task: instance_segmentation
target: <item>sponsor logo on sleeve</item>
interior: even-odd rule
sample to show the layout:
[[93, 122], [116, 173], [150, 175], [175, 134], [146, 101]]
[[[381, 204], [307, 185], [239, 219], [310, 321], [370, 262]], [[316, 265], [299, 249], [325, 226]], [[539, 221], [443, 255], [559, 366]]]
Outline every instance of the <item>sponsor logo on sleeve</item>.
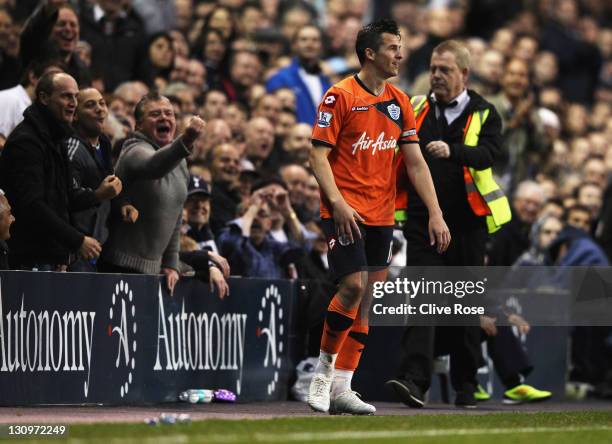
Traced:
[[333, 116], [331, 112], [320, 111], [319, 113], [319, 117], [317, 121], [317, 126], [321, 127], [322, 128], [326, 128], [330, 127]]
[[333, 93], [330, 93], [324, 98], [323, 103], [324, 105], [330, 108], [333, 108], [335, 105], [337, 101], [338, 95]]

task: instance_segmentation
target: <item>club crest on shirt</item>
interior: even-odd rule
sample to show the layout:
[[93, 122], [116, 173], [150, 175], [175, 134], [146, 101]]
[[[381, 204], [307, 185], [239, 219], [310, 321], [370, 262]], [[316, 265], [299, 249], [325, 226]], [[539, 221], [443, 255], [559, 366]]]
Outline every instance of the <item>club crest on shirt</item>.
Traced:
[[322, 128], [326, 128], [330, 126], [331, 125], [331, 121], [333, 117], [332, 113], [323, 111], [319, 111], [319, 117], [317, 121], [317, 125]]
[[388, 111], [393, 120], [397, 120], [400, 116], [400, 107], [395, 104], [391, 103], [387, 108]]

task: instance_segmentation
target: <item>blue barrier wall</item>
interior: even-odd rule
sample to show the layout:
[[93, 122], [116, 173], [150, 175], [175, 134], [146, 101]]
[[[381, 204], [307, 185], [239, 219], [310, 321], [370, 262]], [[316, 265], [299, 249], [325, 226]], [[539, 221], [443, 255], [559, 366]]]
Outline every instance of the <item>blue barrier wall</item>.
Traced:
[[[35, 272], [0, 272], [0, 405], [73, 404], [140, 404], [176, 401], [179, 392], [191, 388], [225, 388], [238, 393], [239, 401], [284, 400], [296, 360], [301, 357], [301, 347], [295, 344], [296, 285], [290, 281], [257, 279], [229, 279], [231, 295], [222, 301], [210, 292], [208, 284], [195, 279], [181, 279], [172, 298], [156, 276]], [[369, 400], [395, 400], [383, 388], [384, 382], [395, 375], [399, 360], [399, 345], [404, 329], [400, 327], [373, 327], [354, 383], [355, 388]], [[527, 348], [536, 369], [526, 382], [562, 394], [565, 378], [567, 339], [566, 329], [533, 328], [527, 339]], [[479, 378], [499, 399], [504, 391], [491, 372]], [[439, 388], [434, 383], [431, 397], [439, 400]]]
[[210, 292], [208, 284], [194, 279], [181, 279], [172, 298], [156, 276], [27, 272], [1, 272], [0, 281], [0, 405], [64, 404], [136, 404], [175, 401], [182, 390], [193, 388], [225, 388], [237, 393], [241, 401], [286, 399], [288, 380], [294, 364], [288, 361], [294, 284], [288, 281], [255, 279], [229, 279], [231, 296], [222, 301]]

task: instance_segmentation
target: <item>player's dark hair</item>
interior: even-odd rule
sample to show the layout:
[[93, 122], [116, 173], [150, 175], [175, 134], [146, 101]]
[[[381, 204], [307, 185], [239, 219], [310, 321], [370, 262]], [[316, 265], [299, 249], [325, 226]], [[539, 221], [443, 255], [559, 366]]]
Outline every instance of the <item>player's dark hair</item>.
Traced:
[[382, 42], [382, 34], [386, 33], [399, 36], [401, 37], [399, 27], [395, 21], [388, 19], [382, 19], [367, 25], [359, 31], [356, 41], [356, 53], [361, 65], [363, 65], [365, 58], [365, 52], [367, 48], [378, 51]]

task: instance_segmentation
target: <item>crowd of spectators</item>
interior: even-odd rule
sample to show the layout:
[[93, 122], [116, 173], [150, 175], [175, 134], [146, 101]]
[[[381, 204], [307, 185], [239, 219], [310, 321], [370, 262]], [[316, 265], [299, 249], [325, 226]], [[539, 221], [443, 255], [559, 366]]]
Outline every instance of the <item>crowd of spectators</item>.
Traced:
[[[163, 272], [171, 283], [188, 270], [205, 275], [223, 297], [227, 292], [227, 275], [309, 279], [308, 319], [301, 322], [310, 333], [321, 328], [326, 301], [334, 292], [326, 260], [327, 245], [318, 223], [319, 186], [308, 166], [311, 127], [316, 117], [316, 107], [329, 85], [359, 70], [354, 48], [356, 34], [365, 22], [388, 15], [401, 25], [404, 55], [399, 76], [391, 80], [411, 95], [428, 92], [428, 67], [433, 47], [450, 37], [464, 40], [471, 51], [472, 65], [469, 87], [488, 97], [502, 116], [504, 157], [493, 169], [513, 204], [513, 220], [490, 239], [489, 265], [538, 264], [590, 265], [607, 264], [612, 255], [612, 41], [612, 3], [601, 0], [403, 0], [370, 2], [366, 0], [0, 0], [0, 151], [9, 139], [0, 166], [0, 183], [8, 198], [0, 197], [3, 220], [0, 248], [5, 259], [11, 205], [16, 219], [8, 253], [11, 268], [68, 267], [75, 271], [94, 271], [99, 265], [132, 272]], [[52, 161], [33, 148], [27, 159], [12, 147], [38, 136], [50, 150], [60, 150], [74, 169], [70, 181], [58, 169], [53, 186], [23, 183], [24, 174], [50, 174], [45, 170]], [[151, 226], [149, 208], [161, 204], [173, 209]], [[602, 382], [578, 371], [574, 378], [593, 383]], [[65, 195], [41, 196], [39, 186]], [[12, 167], [27, 160], [30, 170], [23, 172]], [[120, 249], [131, 241], [134, 255]], [[205, 121], [200, 128], [191, 116], [198, 115]], [[170, 180], [180, 180], [183, 185], [173, 189]], [[39, 203], [51, 198], [52, 207]], [[159, 191], [172, 188], [171, 196]]]

